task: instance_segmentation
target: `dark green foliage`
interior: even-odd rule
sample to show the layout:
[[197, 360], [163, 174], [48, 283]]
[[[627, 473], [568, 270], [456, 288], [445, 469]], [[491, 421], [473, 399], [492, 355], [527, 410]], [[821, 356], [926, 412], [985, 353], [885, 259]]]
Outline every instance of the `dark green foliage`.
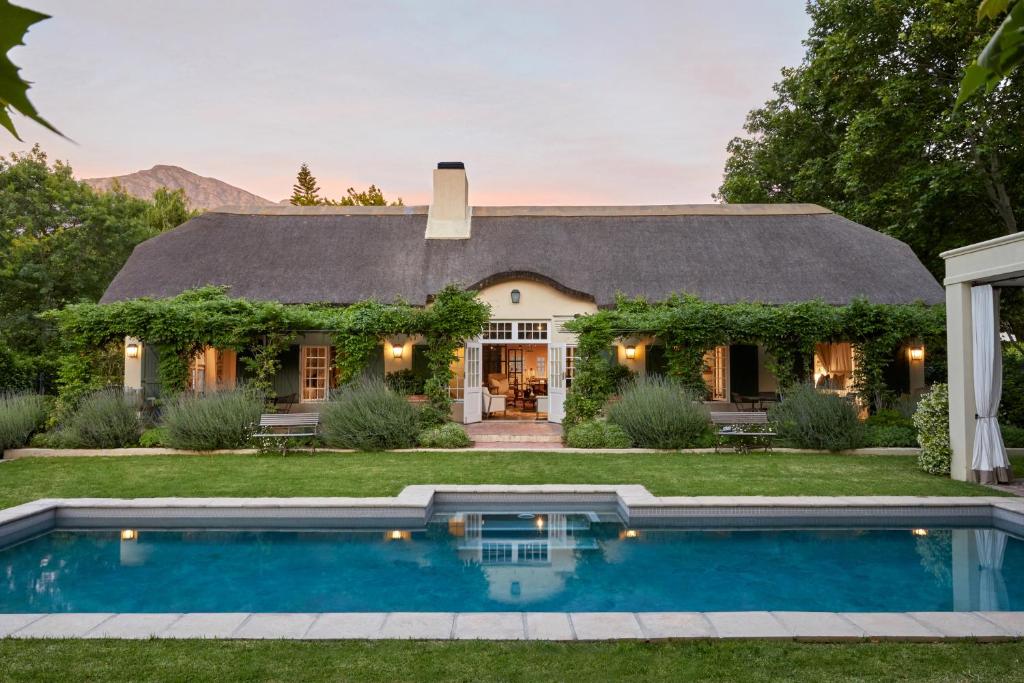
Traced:
[[[189, 213], [181, 193], [158, 192], [152, 202], [129, 196], [117, 188], [109, 192], [98, 192], [74, 179], [71, 167], [61, 162], [51, 164], [37, 145], [29, 152], [0, 159], [0, 345], [12, 350], [25, 370], [50, 385], [59, 371], [59, 353], [91, 353], [104, 343], [95, 341], [85, 349], [64, 350], [65, 335], [55, 333], [52, 319], [41, 319], [37, 314], [81, 302], [97, 301], [137, 244], [167, 228]], [[93, 381], [80, 373], [71, 379], [70, 393], [77, 394], [106, 384], [100, 378]]]
[[942, 278], [941, 251], [1017, 231], [1024, 192], [1024, 73], [1017, 69], [988, 96], [972, 98], [953, 113], [964, 66], [980, 54], [991, 28], [976, 26], [977, 0], [890, 0], [882, 3], [859, 0], [823, 0], [806, 4], [812, 22], [802, 64], [784, 70], [773, 99], [749, 113], [745, 127], [749, 136], [732, 140], [719, 197], [728, 202], [813, 202], [907, 242], [937, 277]]
[[590, 420], [568, 427], [565, 433], [565, 445], [571, 448], [599, 449], [606, 448], [628, 448], [632, 446], [632, 441], [629, 436], [619, 425], [599, 420]]
[[[978, 8], [978, 24], [988, 20], [1001, 21], [988, 42], [973, 61], [968, 64], [961, 82], [957, 102], [958, 106], [983, 87], [988, 94], [997, 89], [1002, 81], [1024, 62], [1024, 46], [1022, 46], [1022, 34], [1024, 34], [1024, 3], [1019, 0], [982, 0]], [[1006, 11], [1006, 17], [999, 16]]]
[[202, 395], [184, 393], [169, 401], [163, 409], [163, 422], [166, 429], [166, 445], [176, 448], [191, 450], [215, 450], [247, 447], [264, 407], [263, 396], [249, 388], [239, 388], [234, 390], [213, 392]]
[[19, 448], [28, 443], [34, 432], [41, 428], [45, 422], [47, 410], [46, 400], [42, 395], [23, 393], [0, 393], [0, 456], [5, 449]]
[[909, 415], [895, 409], [883, 409], [868, 417], [866, 421], [866, 425], [884, 427], [901, 427], [913, 429], [914, 427], [912, 416], [913, 412], [911, 410]]
[[291, 205], [306, 206], [311, 206], [324, 203], [324, 201], [320, 196], [320, 189], [317, 184], [317, 181], [310, 171], [308, 164], [302, 163], [298, 172], [296, 182], [293, 186], [293, 193], [290, 199]]
[[788, 440], [800, 448], [835, 451], [858, 448], [863, 438], [863, 426], [859, 420], [857, 408], [849, 401], [839, 396], [820, 392], [810, 385], [794, 385], [787, 390], [782, 401], [770, 409], [770, 418], [775, 425], [780, 437]]
[[138, 443], [142, 447], [170, 447], [169, 433], [167, 427], [152, 427], [142, 432]]
[[695, 445], [708, 426], [708, 415], [703, 405], [695, 399], [693, 393], [679, 382], [670, 378], [642, 376], [625, 386], [620, 400], [608, 408], [608, 421], [620, 427], [628, 436], [634, 446], [644, 448], [674, 449], [687, 448]]
[[716, 346], [730, 344], [762, 344], [774, 360], [771, 369], [785, 387], [807, 373], [816, 342], [839, 340], [853, 342], [856, 359], [855, 383], [858, 391], [880, 406], [890, 399], [885, 383], [885, 370], [893, 362], [893, 349], [914, 338], [929, 344], [945, 335], [945, 319], [943, 306], [873, 304], [859, 299], [846, 306], [834, 306], [818, 301], [779, 305], [752, 303], [720, 304], [707, 302], [691, 296], [674, 296], [661, 303], [619, 297], [615, 307], [566, 322], [565, 328], [579, 335], [576, 376], [566, 401], [566, 424], [593, 418], [616, 389], [604, 349], [623, 336], [656, 337], [664, 343], [669, 375], [700, 396], [707, 390], [702, 378], [704, 354]]
[[1024, 427], [1024, 356], [1017, 347], [1011, 347], [1005, 346], [1003, 356], [1003, 389], [999, 412], [999, 418], [1002, 423], [1019, 427]]
[[390, 390], [381, 379], [362, 378], [341, 388], [324, 407], [320, 414], [324, 442], [331, 446], [366, 451], [415, 447], [420, 431], [416, 409], [402, 396]]
[[867, 424], [864, 428], [861, 446], [866, 447], [918, 447], [916, 428], [911, 427], [892, 425], [879, 425]]
[[11, 135], [20, 141], [10, 114], [15, 111], [57, 134], [62, 135], [57, 129], [40, 115], [28, 98], [27, 93], [31, 85], [18, 74], [20, 70], [6, 54], [18, 45], [24, 45], [23, 39], [32, 25], [49, 18], [49, 16], [11, 3], [7, 0], [0, 0], [0, 77], [0, 123]]
[[137, 446], [142, 430], [138, 413], [139, 405], [138, 397], [119, 388], [109, 388], [97, 391], [84, 397], [68, 420], [61, 425], [58, 436], [60, 446], [68, 448], [115, 448]]
[[17, 354], [0, 340], [0, 392], [9, 391], [18, 391], [28, 389], [32, 384], [33, 369], [30, 359]]
[[388, 373], [385, 379], [387, 386], [397, 393], [404, 395], [419, 395], [424, 393], [425, 378], [416, 375], [412, 369], [404, 369], [399, 371]]
[[1017, 426], [1003, 424], [1001, 428], [1002, 435], [1005, 447], [1010, 448], [1024, 448], [1024, 428]]
[[419, 434], [418, 442], [421, 447], [428, 448], [466, 448], [473, 445], [463, 426], [453, 422], [447, 422], [442, 425], [425, 429]]

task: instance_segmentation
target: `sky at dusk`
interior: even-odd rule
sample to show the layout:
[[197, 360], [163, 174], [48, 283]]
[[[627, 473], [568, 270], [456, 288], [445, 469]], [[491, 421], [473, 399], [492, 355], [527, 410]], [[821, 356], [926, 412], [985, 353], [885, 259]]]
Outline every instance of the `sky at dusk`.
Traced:
[[741, 133], [746, 112], [768, 99], [781, 67], [799, 64], [809, 23], [802, 0], [557, 1], [458, 2], [443, 0], [397, 2], [168, 0], [17, 0], [54, 18], [35, 26], [10, 56], [34, 85], [29, 95], [41, 113], [74, 140], [71, 144], [22, 118], [16, 121], [25, 144], [4, 136], [0, 152], [25, 149], [38, 140], [51, 157], [69, 160], [78, 177], [118, 175], [167, 163], [220, 179], [275, 201], [288, 197], [299, 163], [308, 162], [328, 197], [373, 183], [409, 204], [429, 203], [431, 170], [441, 160], [466, 161], [473, 204], [651, 204], [708, 202], [720, 183], [727, 141]]

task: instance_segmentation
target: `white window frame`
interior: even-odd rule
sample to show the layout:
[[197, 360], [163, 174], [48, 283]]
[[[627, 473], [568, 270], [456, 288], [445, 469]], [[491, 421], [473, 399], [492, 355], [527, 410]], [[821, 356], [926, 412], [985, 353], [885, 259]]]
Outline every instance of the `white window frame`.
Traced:
[[[315, 345], [310, 346], [302, 345], [300, 351], [300, 364], [299, 368], [300, 380], [300, 403], [318, 403], [327, 401], [330, 387], [330, 347]], [[319, 380], [316, 386], [311, 387], [307, 386], [307, 380], [313, 378], [309, 371], [319, 374], [322, 370], [322, 387]], [[322, 367], [319, 363], [313, 367], [308, 364], [309, 360], [322, 361]], [[307, 390], [309, 390], [312, 397], [308, 397]], [[312, 357], [310, 351], [316, 352]]]
[[[549, 320], [490, 320], [488, 324], [480, 338], [482, 342], [489, 344], [551, 344], [552, 322]], [[501, 336], [493, 338], [489, 336], [492, 330]], [[500, 329], [506, 326], [510, 326], [510, 330]]]

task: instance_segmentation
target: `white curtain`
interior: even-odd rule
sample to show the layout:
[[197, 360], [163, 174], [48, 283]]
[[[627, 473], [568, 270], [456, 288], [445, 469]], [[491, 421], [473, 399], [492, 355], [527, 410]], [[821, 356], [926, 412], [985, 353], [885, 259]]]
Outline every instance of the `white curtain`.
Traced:
[[982, 611], [996, 611], [1007, 609], [1007, 590], [1002, 572], [1004, 555], [1007, 543], [1007, 536], [1004, 532], [994, 529], [975, 529], [974, 533], [978, 556], [979, 574], [979, 596], [978, 609]]
[[1002, 439], [997, 417], [1002, 389], [1002, 353], [1000, 343], [998, 309], [998, 292], [990, 285], [972, 286], [973, 354], [973, 365], [976, 409], [977, 413], [972, 466], [977, 480], [985, 483], [1006, 482], [1011, 479], [1010, 466]]

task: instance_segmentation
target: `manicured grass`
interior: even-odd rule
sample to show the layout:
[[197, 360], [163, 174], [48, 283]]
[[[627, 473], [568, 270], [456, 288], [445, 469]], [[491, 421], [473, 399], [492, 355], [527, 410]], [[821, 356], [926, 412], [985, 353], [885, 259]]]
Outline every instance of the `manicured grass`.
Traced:
[[922, 473], [911, 456], [849, 456], [822, 454], [603, 454], [530, 452], [372, 453], [271, 456], [244, 455], [28, 458], [0, 464], [0, 508], [46, 497], [279, 496], [391, 496], [410, 484], [449, 483], [527, 484], [550, 483], [604, 484], [641, 483], [657, 495], [999, 495], [991, 489]]
[[869, 643], [834, 645], [781, 642], [572, 643], [404, 642], [398, 641], [346, 642], [85, 641], [20, 641], [0, 640], [0, 678], [4, 681], [220, 681], [493, 681], [588, 681], [629, 680], [670, 681], [868, 681], [1019, 681], [1024, 663], [1024, 643], [981, 644], [968, 642], [932, 644]]

